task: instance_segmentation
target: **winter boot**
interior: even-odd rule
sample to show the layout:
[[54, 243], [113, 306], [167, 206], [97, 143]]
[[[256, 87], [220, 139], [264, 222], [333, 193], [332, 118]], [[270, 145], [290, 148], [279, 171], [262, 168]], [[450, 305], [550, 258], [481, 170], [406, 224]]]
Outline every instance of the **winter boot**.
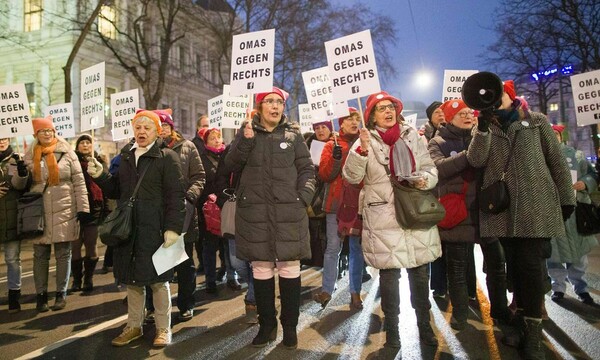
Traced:
[[379, 288], [381, 297], [381, 307], [385, 317], [384, 322], [384, 329], [386, 333], [386, 341], [384, 345], [385, 347], [394, 348], [401, 348], [398, 324], [400, 311], [399, 276], [399, 269], [390, 269], [388, 270], [380, 270], [380, 284]]
[[255, 296], [259, 321], [259, 332], [252, 342], [252, 346], [257, 347], [264, 347], [271, 341], [275, 341], [277, 334], [277, 324], [275, 304], [275, 282], [273, 277], [272, 279], [264, 280], [254, 279], [254, 284]]
[[97, 264], [99, 259], [98, 258], [94, 258], [84, 257], [84, 271], [83, 286], [82, 290], [85, 292], [89, 292], [93, 290], [93, 275]]
[[21, 308], [19, 301], [20, 296], [21, 292], [19, 288], [19, 290], [13, 290], [9, 289], [9, 304], [8, 311], [10, 314], [20, 312]]
[[71, 268], [73, 277], [73, 281], [72, 286], [70, 289], [71, 294], [72, 292], [78, 292], [82, 290], [82, 273], [83, 259], [79, 259], [75, 260], [71, 260]]
[[438, 341], [430, 323], [430, 314], [429, 310], [431, 307], [429, 300], [429, 285], [427, 269], [427, 264], [408, 270], [411, 304], [416, 313], [419, 336], [423, 343], [430, 346], [438, 346]]
[[48, 293], [44, 291], [44, 292], [37, 294], [36, 301], [37, 302], [36, 309], [39, 312], [45, 312], [49, 311], [48, 302]]
[[538, 319], [525, 317], [525, 324], [523, 344], [523, 351], [524, 359], [531, 360], [541, 360], [545, 359], [544, 350], [542, 344], [542, 331], [543, 327], [542, 320]]
[[65, 308], [67, 303], [66, 300], [66, 293], [58, 292], [57, 291], [54, 305], [52, 306], [52, 310], [55, 311], [61, 310]]
[[298, 322], [301, 299], [300, 295], [301, 289], [301, 278], [299, 277], [290, 279], [279, 276], [279, 286], [281, 298], [281, 312], [280, 319], [283, 330], [283, 338], [282, 345], [288, 349], [296, 349], [298, 343], [296, 330]]

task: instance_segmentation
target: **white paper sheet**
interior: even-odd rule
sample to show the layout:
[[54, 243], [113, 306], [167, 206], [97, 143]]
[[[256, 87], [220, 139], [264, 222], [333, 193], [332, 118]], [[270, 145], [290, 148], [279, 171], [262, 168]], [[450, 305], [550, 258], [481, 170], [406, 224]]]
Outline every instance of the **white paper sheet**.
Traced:
[[153, 255], [152, 258], [153, 263], [158, 275], [160, 275], [186, 260], [188, 259], [188, 254], [185, 252], [184, 239], [185, 232], [179, 236], [176, 243], [168, 248], [165, 248], [161, 245]]
[[311, 141], [311, 146], [310, 151], [313, 164], [318, 166], [320, 162], [322, 152], [324, 147], [326, 143], [316, 140]]
[[[572, 180], [572, 184], [575, 184], [578, 180], [578, 171], [576, 170], [570, 170], [570, 172]], [[574, 190], [575, 194], [575, 196], [577, 196], [577, 192], [578, 191]]]

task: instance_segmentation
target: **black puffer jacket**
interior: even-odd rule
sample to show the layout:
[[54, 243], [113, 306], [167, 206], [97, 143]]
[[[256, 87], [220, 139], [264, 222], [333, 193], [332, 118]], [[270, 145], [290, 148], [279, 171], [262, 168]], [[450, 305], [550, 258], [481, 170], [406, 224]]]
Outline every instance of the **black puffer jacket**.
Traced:
[[17, 240], [17, 200], [22, 194], [28, 183], [29, 175], [19, 178], [16, 164], [16, 160], [12, 158], [13, 150], [9, 147], [4, 153], [0, 153], [0, 182], [4, 182], [6, 186], [10, 188], [4, 196], [0, 198], [0, 243], [8, 242]]
[[173, 274], [172, 269], [158, 276], [152, 262], [152, 255], [164, 242], [163, 234], [165, 230], [171, 230], [177, 233], [181, 233], [185, 216], [183, 180], [179, 155], [170, 149], [160, 149], [158, 140], [148, 151], [139, 158], [136, 166], [134, 153], [130, 150], [132, 145], [128, 144], [121, 151], [121, 160], [118, 172], [114, 177], [107, 173], [103, 173], [96, 181], [108, 198], [118, 199], [118, 203], [124, 202], [132, 195], [140, 173], [145, 167], [149, 166], [140, 185], [134, 207], [134, 215], [135, 227], [132, 241], [122, 247], [114, 248], [114, 273], [117, 280], [122, 283], [141, 286], [156, 283], [166, 282], [172, 278]]
[[306, 207], [314, 195], [315, 175], [310, 154], [297, 124], [292, 124], [283, 116], [278, 126], [270, 133], [260, 125], [258, 114], [253, 120], [254, 137], [250, 139], [243, 138], [243, 128], [238, 133], [225, 160], [225, 164], [234, 172], [243, 168], [237, 193], [236, 228], [236, 255], [241, 259], [249, 261], [279, 261], [300, 260], [311, 256], [309, 240], [308, 219]]

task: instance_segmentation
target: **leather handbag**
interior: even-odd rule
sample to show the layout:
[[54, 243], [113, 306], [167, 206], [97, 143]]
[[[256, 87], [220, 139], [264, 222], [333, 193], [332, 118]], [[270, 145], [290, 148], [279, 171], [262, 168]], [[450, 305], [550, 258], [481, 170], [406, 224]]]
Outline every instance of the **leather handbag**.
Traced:
[[343, 179], [341, 195], [340, 197], [341, 202], [336, 213], [336, 217], [338, 225], [338, 233], [342, 236], [360, 236], [362, 231], [362, 219], [358, 213], [358, 209], [359, 197], [362, 185], [354, 185], [349, 183], [344, 179]]
[[506, 161], [504, 169], [500, 179], [487, 187], [479, 189], [478, 200], [479, 207], [482, 212], [490, 214], [498, 214], [506, 210], [510, 205], [510, 194], [506, 183], [504, 179], [508, 169], [518, 134], [515, 134], [515, 139], [512, 143], [508, 158]]
[[438, 223], [438, 227], [445, 229], [452, 229], [467, 218], [468, 214], [465, 201], [466, 193], [468, 189], [468, 182], [463, 180], [463, 185], [461, 193], [450, 193], [440, 197], [439, 201], [445, 209], [446, 213], [443, 219]]
[[436, 225], [444, 218], [446, 211], [442, 205], [431, 191], [417, 189], [403, 184], [390, 174], [389, 166], [384, 165], [391, 181], [394, 194], [394, 201], [396, 218], [400, 226], [405, 229], [428, 229]]
[[130, 198], [126, 201], [120, 204], [105, 218], [103, 222], [98, 228], [98, 234], [102, 243], [108, 246], [118, 247], [126, 245], [130, 242], [134, 226], [134, 203], [142, 180], [150, 164], [148, 164], [141, 173], [135, 188]]
[[586, 203], [578, 202], [575, 211], [577, 232], [582, 235], [592, 235], [600, 233], [600, 207], [592, 203], [590, 204]]
[[221, 229], [221, 210], [216, 203], [217, 198], [215, 194], [210, 194], [207, 199], [202, 208], [203, 215], [205, 220], [206, 230], [213, 234], [218, 236], [222, 236]]
[[231, 238], [235, 237], [235, 218], [237, 199], [234, 193], [234, 189], [226, 189], [222, 192], [230, 198], [223, 204], [221, 211], [221, 233], [223, 237]]
[[42, 235], [44, 231], [44, 217], [43, 194], [46, 190], [47, 184], [42, 193], [34, 192], [28, 192], [23, 194], [17, 201], [17, 233], [19, 239], [28, 239], [37, 237]]

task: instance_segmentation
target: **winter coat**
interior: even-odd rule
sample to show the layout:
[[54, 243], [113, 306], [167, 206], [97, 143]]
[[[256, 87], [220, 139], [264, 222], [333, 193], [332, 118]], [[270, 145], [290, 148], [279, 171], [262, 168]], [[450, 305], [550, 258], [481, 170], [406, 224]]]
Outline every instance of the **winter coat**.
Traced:
[[[90, 213], [87, 190], [79, 159], [69, 144], [63, 138], [56, 136], [57, 142], [54, 153], [58, 163], [59, 185], [49, 186], [44, 190], [48, 177], [46, 158], [42, 156], [41, 177], [41, 182], [33, 181], [30, 192], [43, 192], [44, 218], [44, 234], [32, 240], [34, 244], [49, 244], [74, 241], [79, 238], [80, 225], [77, 216], [78, 212]], [[39, 141], [35, 139], [25, 155], [24, 160], [31, 172], [33, 172], [33, 150]]]
[[[356, 141], [351, 149], [343, 169], [343, 176], [350, 184], [358, 184], [364, 180], [364, 186], [359, 197], [359, 212], [363, 217], [362, 247], [365, 259], [368, 265], [380, 269], [405, 268], [412, 268], [429, 263], [441, 256], [441, 246], [438, 231], [436, 226], [423, 230], [403, 229], [397, 222], [395, 213], [393, 188], [384, 166], [389, 164], [390, 145], [385, 144], [376, 130], [370, 130], [370, 143], [367, 156], [363, 156], [357, 153], [356, 149], [360, 146], [360, 141]], [[437, 183], [437, 171], [424, 142], [420, 137], [415, 129], [407, 125], [401, 125], [401, 136], [414, 155], [416, 170], [421, 172], [428, 182], [427, 189], [433, 189]]]
[[[590, 252], [592, 248], [598, 245], [598, 241], [595, 235], [591, 235], [585, 236], [578, 233], [576, 223], [576, 213], [573, 213], [565, 223], [566, 236], [560, 237], [555, 237], [551, 239], [552, 247], [552, 255], [549, 261], [560, 263], [577, 263], [582, 257]], [[562, 153], [566, 160], [570, 171], [577, 171], [577, 180], [585, 182], [586, 190], [577, 191], [576, 197], [578, 202], [590, 204], [591, 200], [589, 192], [594, 190], [598, 185], [592, 165], [587, 161], [583, 152], [568, 146], [561, 144]]]
[[427, 140], [428, 141], [429, 141], [437, 135], [438, 129], [433, 125], [431, 121], [429, 121], [425, 123], [423, 127], [424, 128], [423, 135]]
[[[488, 133], [481, 133], [475, 127], [472, 141], [467, 153], [468, 163], [477, 168], [484, 168], [482, 188], [486, 188], [501, 178], [507, 161], [509, 161], [509, 167], [504, 178], [510, 195], [510, 204], [508, 209], [498, 214], [491, 214], [480, 212], [480, 236], [488, 237], [550, 238], [556, 236], [565, 236], [565, 232], [561, 209], [562, 205], [575, 205], [575, 198], [572, 187], [570, 174], [558, 142], [550, 125], [543, 114], [530, 112], [528, 117], [511, 124], [505, 133], [494, 124], [490, 124]], [[511, 144], [516, 141], [511, 154]]]
[[[92, 183], [95, 183], [92, 177], [87, 173], [88, 160], [85, 156], [77, 151], [74, 151], [78, 157], [86, 185], [86, 189], [88, 194], [88, 201], [90, 209], [89, 215], [85, 215], [83, 219], [80, 217], [80, 225], [87, 226], [98, 226], [109, 213], [107, 199], [103, 195], [101, 200], [94, 200], [91, 189]], [[106, 171], [106, 165], [103, 159], [94, 152], [94, 156], [103, 167], [103, 170]]]
[[350, 150], [352, 143], [348, 139], [349, 137], [340, 131], [340, 136], [337, 137], [338, 145], [342, 147], [342, 160], [337, 160], [333, 159], [332, 154], [335, 143], [332, 137], [325, 145], [322, 152], [318, 172], [319, 178], [324, 182], [328, 184], [325, 201], [323, 206], [325, 213], [336, 213], [341, 201], [341, 196], [343, 181], [341, 174], [341, 170]]
[[181, 139], [173, 145], [171, 149], [179, 155], [183, 179], [183, 186], [185, 193], [186, 202], [190, 202], [186, 206], [186, 211], [194, 211], [194, 214], [187, 229], [183, 229], [186, 234], [183, 239], [187, 243], [192, 243], [198, 240], [198, 214], [196, 208], [203, 191], [205, 182], [205, 174], [202, 161], [195, 145], [190, 140]]
[[451, 193], [462, 194], [465, 181], [468, 185], [465, 197], [465, 203], [467, 210], [467, 218], [452, 229], [438, 228], [442, 242], [461, 242], [472, 243], [480, 241], [478, 223], [479, 208], [476, 197], [478, 186], [478, 171], [469, 165], [466, 154], [471, 138], [471, 129], [461, 129], [450, 124], [439, 128], [435, 137], [429, 141], [428, 148], [431, 157], [437, 167], [439, 181], [434, 192], [438, 198]]
[[141, 286], [169, 281], [173, 275], [172, 269], [158, 276], [152, 262], [152, 256], [163, 243], [165, 230], [170, 230], [180, 234], [182, 229], [185, 216], [183, 179], [180, 162], [180, 157], [174, 151], [160, 147], [158, 139], [150, 149], [139, 157], [137, 167], [135, 160], [135, 152], [131, 151], [132, 143], [128, 144], [120, 151], [121, 159], [117, 174], [103, 173], [96, 181], [108, 198], [117, 199], [120, 205], [131, 197], [142, 169], [148, 168], [141, 183], [134, 204], [134, 221], [135, 225], [131, 240], [126, 245], [114, 248], [114, 274], [117, 281], [129, 285]]
[[9, 152], [0, 162], [0, 182], [4, 182], [9, 188], [8, 192], [4, 196], [0, 197], [0, 243], [8, 242], [17, 240], [17, 200], [22, 194], [27, 185], [29, 174], [24, 177], [19, 177], [17, 171], [16, 160], [11, 157], [14, 152]]
[[237, 192], [236, 227], [236, 257], [249, 261], [285, 261], [307, 259], [311, 256], [309, 236], [308, 219], [306, 208], [313, 196], [315, 188], [315, 174], [310, 154], [301, 134], [298, 124], [288, 122], [284, 115], [278, 125], [270, 133], [260, 124], [260, 116], [253, 117], [252, 125], [255, 137], [248, 139], [243, 136], [244, 130], [240, 129], [225, 159], [226, 166], [242, 172]]

